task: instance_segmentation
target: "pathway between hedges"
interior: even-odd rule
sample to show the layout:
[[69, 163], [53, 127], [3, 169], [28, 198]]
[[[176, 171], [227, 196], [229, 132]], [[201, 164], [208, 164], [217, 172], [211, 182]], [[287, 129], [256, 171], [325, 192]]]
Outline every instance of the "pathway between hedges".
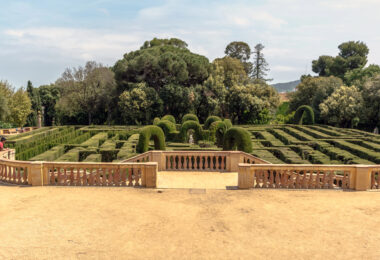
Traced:
[[237, 189], [238, 181], [238, 172], [203, 172], [181, 171], [160, 171], [157, 175], [157, 188], [180, 188], [203, 189]]

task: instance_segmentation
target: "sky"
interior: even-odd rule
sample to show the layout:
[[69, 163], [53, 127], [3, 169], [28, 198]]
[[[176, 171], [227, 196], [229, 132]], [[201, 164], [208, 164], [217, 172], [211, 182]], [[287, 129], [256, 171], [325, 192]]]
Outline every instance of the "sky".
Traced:
[[94, 60], [110, 67], [126, 53], [138, 49], [144, 42], [155, 37], [162, 38], [177, 37], [187, 42], [191, 51], [204, 55], [211, 61], [216, 58], [223, 57], [226, 45], [233, 41], [246, 41], [252, 48], [258, 43], [265, 45], [264, 54], [269, 64], [270, 71], [269, 78], [273, 78], [273, 83], [285, 82], [299, 79], [302, 74], [312, 74], [311, 61], [322, 55], [338, 55], [337, 47], [340, 43], [352, 40], [365, 42], [370, 49], [369, 64], [380, 64], [380, 36], [379, 32], [380, 16], [377, 12], [380, 8], [380, 0], [262, 0], [206, 1], [158, 0], [154, 1], [102, 0], [39, 0], [20, 1], [16, 0], [0, 0], [0, 80], [6, 80], [17, 88], [25, 85], [29, 79], [36, 86], [53, 83], [59, 78], [66, 68], [82, 66], [89, 60]]

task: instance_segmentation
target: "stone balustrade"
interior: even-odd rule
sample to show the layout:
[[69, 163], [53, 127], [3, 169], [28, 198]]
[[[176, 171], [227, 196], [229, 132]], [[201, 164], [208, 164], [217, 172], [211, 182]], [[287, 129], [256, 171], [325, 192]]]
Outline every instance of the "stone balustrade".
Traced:
[[369, 165], [308, 165], [256, 164], [239, 164], [238, 179], [238, 187], [242, 189], [253, 188], [278, 188], [301, 189], [332, 189], [337, 188], [346, 189], [363, 190], [379, 188], [379, 177], [380, 167], [376, 167]]
[[230, 172], [237, 172], [239, 163], [253, 163], [270, 164], [268, 162], [249, 154], [238, 151], [150, 151], [125, 160], [124, 162], [130, 162], [153, 161], [158, 163], [158, 171], [207, 171]]

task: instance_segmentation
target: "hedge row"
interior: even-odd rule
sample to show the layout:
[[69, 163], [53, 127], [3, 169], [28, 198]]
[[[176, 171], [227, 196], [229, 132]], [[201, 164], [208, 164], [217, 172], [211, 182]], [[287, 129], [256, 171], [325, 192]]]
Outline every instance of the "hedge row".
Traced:
[[314, 116], [314, 112], [311, 106], [303, 105], [299, 107], [298, 107], [294, 115], [294, 123], [297, 124], [313, 124], [315, 123]]
[[290, 127], [286, 127], [282, 129], [287, 133], [299, 139], [299, 140], [306, 141], [311, 141], [315, 140], [315, 138], [303, 132]]
[[107, 138], [107, 133], [103, 133], [105, 132], [96, 134], [86, 141], [81, 144], [82, 146], [93, 147], [98, 147], [102, 145], [105, 141]]
[[298, 145], [300, 146], [296, 146], [290, 147], [301, 156], [301, 158], [309, 161], [314, 164], [331, 164], [331, 162], [330, 157], [323, 153], [317, 150], [314, 150], [312, 147], [304, 145]]
[[170, 115], [165, 115], [165, 116], [160, 119], [162, 120], [166, 120], [172, 122], [174, 124], [176, 124], [176, 120], [175, 120], [174, 116]]
[[233, 127], [229, 129], [228, 129], [224, 135], [223, 146], [223, 150], [237, 150], [242, 151], [247, 153], [251, 153], [252, 151], [252, 146], [251, 137], [250, 133], [246, 130], [242, 128], [237, 127]]
[[[149, 150], [149, 143], [152, 138], [154, 141], [155, 150], [165, 150], [165, 137], [164, 133], [160, 127], [151, 125], [153, 126], [148, 126], [144, 127], [140, 130], [140, 134], [138, 143], [136, 147], [136, 152], [139, 153], [143, 153]], [[187, 121], [190, 122], [194, 122], [192, 121]]]
[[139, 138], [139, 134], [134, 134], [129, 137], [129, 138], [120, 149], [118, 154], [117, 155], [116, 160], [120, 161], [123, 160], [127, 159], [135, 155], [136, 155], [136, 146], [138, 142]]
[[313, 126], [309, 126], [309, 128], [313, 129], [328, 135], [333, 136], [343, 136], [344, 134], [340, 132], [330, 129], [327, 129], [323, 127], [314, 125]]
[[308, 127], [302, 126], [296, 126], [296, 125], [292, 127], [307, 134], [315, 138], [320, 139], [327, 139], [332, 138], [332, 136], [318, 131], [317, 130], [309, 129]]
[[279, 158], [286, 163], [293, 164], [309, 164], [310, 162], [306, 160], [301, 158], [298, 154], [289, 148], [288, 147], [284, 147], [282, 148], [275, 148], [271, 149], [271, 150], [276, 157]]
[[187, 114], [183, 116], [182, 120], [182, 124], [187, 121], [195, 121], [199, 123], [199, 121], [198, 117], [194, 114]]
[[257, 149], [253, 150], [252, 155], [253, 155], [269, 162], [276, 164], [283, 164], [284, 162], [278, 158], [272, 153], [268, 150], [262, 150], [258, 149], [256, 150]]
[[58, 157], [62, 156], [65, 152], [65, 145], [61, 144], [63, 145], [58, 145], [52, 148], [51, 149], [29, 159], [31, 161], [53, 161], [57, 159]]
[[269, 129], [268, 132], [269, 132], [274, 136], [280, 140], [285, 144], [287, 145], [292, 144], [299, 142], [299, 139], [295, 138], [294, 136], [290, 135], [282, 130], [280, 129]]
[[53, 128], [51, 127], [41, 127], [41, 128], [31, 131], [23, 133], [17, 135], [11, 136], [6, 139], [9, 141], [17, 141], [18, 139], [22, 139], [26, 137], [30, 136], [43, 132], [47, 131]]
[[222, 119], [220, 117], [216, 116], [209, 116], [206, 120], [203, 127], [205, 128], [203, 129], [209, 129], [210, 125], [214, 122], [218, 121], [222, 121]]
[[85, 157], [87, 158], [82, 161], [86, 162], [101, 162], [101, 154], [91, 154], [87, 157]]
[[265, 140], [266, 141], [262, 141], [262, 144], [265, 146], [283, 146], [284, 144], [274, 136], [270, 133], [265, 131], [261, 132], [257, 132], [255, 133], [256, 137], [258, 137]]
[[205, 135], [209, 135], [209, 132], [204, 132], [202, 129], [202, 127], [198, 122], [194, 121], [187, 121], [182, 124], [180, 133], [179, 133], [181, 141], [184, 142], [188, 142], [188, 139], [187, 134], [190, 129], [194, 130], [194, 137], [193, 135], [194, 141], [196, 141], [204, 139]]
[[374, 162], [378, 164], [380, 164], [380, 153], [378, 153], [374, 151], [364, 147], [351, 143], [348, 142], [344, 140], [334, 140], [332, 141], [331, 141], [335, 146], [348, 151], [351, 153], [356, 155], [366, 160]]

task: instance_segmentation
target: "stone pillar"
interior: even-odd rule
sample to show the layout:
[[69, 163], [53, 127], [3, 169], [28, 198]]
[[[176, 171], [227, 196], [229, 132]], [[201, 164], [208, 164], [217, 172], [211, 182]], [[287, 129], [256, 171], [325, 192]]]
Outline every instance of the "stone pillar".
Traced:
[[34, 161], [36, 162], [31, 162], [31, 164], [29, 168], [28, 169], [28, 184], [32, 185], [33, 186], [43, 186], [44, 182], [43, 177], [43, 162], [39, 161]]
[[229, 156], [227, 156], [228, 160], [227, 165], [228, 166], [227, 171], [233, 172], [237, 172], [239, 168], [238, 169], [238, 164], [243, 162], [243, 158], [240, 151], [231, 151], [230, 153], [229, 151]]
[[241, 189], [246, 189], [251, 188], [252, 185], [253, 187], [253, 182], [251, 185], [251, 171], [250, 173], [251, 165], [249, 164], [239, 164], [238, 169], [238, 188]]
[[165, 156], [163, 152], [161, 151], [151, 151], [151, 162], [156, 162], [158, 165], [158, 171], [162, 171], [165, 170], [166, 166]]
[[371, 167], [362, 165], [357, 165], [356, 168], [356, 173], [355, 190], [360, 191], [366, 191], [366, 190], [371, 188]]
[[145, 168], [145, 187], [148, 188], [156, 188], [157, 186], [157, 171], [158, 167], [157, 163], [153, 162], [149, 162], [144, 166]]
[[37, 118], [37, 127], [40, 128], [41, 128], [42, 124], [42, 118], [41, 113], [42, 112], [38, 111]]

